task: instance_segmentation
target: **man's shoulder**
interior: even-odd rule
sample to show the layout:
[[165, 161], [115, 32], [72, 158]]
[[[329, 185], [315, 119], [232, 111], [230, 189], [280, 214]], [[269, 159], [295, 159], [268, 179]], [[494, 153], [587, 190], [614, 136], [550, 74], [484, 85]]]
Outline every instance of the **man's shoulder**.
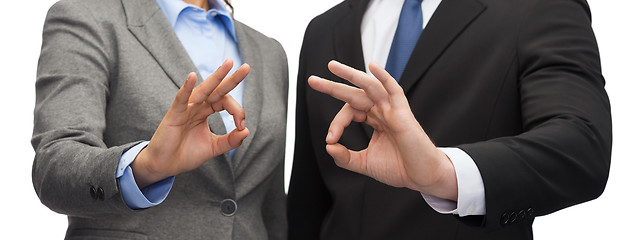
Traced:
[[334, 6], [323, 13], [313, 18], [309, 24], [309, 26], [319, 26], [326, 27], [331, 26], [345, 17], [353, 7], [357, 3], [363, 0], [346, 0]]

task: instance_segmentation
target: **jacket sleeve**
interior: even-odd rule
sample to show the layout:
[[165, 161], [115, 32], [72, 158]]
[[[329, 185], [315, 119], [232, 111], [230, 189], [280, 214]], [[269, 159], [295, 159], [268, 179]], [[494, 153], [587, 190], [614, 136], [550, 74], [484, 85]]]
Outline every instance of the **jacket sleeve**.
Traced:
[[42, 203], [54, 211], [63, 214], [81, 216], [94, 216], [129, 210], [121, 199], [115, 174], [118, 163], [123, 151], [137, 143], [131, 143], [121, 146], [107, 146], [102, 138], [106, 125], [105, 113], [107, 106], [109, 72], [113, 67], [110, 62], [108, 37], [87, 9], [78, 4], [61, 1], [53, 6], [49, 11], [44, 25], [43, 40], [36, 81], [36, 103], [34, 113], [34, 129], [31, 143], [36, 152], [32, 172], [32, 179], [35, 190]]
[[459, 146], [475, 160], [484, 181], [486, 197], [486, 215], [482, 223], [488, 228], [499, 228], [518, 223], [596, 198], [603, 192], [607, 181], [610, 164], [612, 139], [610, 105], [604, 86], [597, 45], [591, 26], [590, 14], [586, 0], [558, 0], [546, 1], [538, 0], [533, 3], [520, 29], [518, 41], [519, 86], [524, 132], [519, 135]]

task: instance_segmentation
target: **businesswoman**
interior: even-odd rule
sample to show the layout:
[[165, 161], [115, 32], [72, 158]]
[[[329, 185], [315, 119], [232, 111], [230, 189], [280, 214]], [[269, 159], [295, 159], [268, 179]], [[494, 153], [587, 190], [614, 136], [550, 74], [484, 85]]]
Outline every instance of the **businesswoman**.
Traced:
[[49, 9], [43, 32], [43, 43], [38, 67], [32, 144], [36, 152], [33, 168], [33, 183], [40, 200], [53, 211], [68, 215], [69, 224], [66, 237], [72, 239], [285, 239], [286, 228], [283, 172], [287, 90], [286, 56], [280, 44], [232, 18], [226, 3], [216, 0], [62, 0]]

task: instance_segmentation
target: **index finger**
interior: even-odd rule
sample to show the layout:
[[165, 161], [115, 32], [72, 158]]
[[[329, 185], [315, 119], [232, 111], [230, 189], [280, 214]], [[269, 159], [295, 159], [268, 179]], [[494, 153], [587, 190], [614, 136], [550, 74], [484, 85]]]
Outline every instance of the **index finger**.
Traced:
[[326, 137], [326, 144], [337, 144], [343, 134], [345, 128], [347, 128], [353, 121], [360, 122], [364, 122], [367, 117], [366, 113], [351, 107], [349, 103], [345, 103], [343, 107], [335, 116], [330, 125], [328, 129], [328, 133]]

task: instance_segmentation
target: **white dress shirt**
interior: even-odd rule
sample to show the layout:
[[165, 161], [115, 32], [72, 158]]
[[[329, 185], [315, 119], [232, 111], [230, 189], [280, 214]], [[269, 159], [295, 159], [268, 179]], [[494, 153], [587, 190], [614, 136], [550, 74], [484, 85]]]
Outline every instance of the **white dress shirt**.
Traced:
[[[476, 165], [470, 156], [460, 149], [456, 148], [439, 148], [450, 158], [454, 166], [456, 173], [458, 188], [458, 202], [439, 198], [431, 195], [422, 194], [423, 198], [432, 208], [440, 213], [451, 214], [458, 214], [459, 216], [476, 215], [484, 215], [486, 210], [485, 207], [485, 200], [484, 187], [481, 175]], [[362, 20], [361, 27], [363, 54], [366, 67], [371, 62], [376, 62], [381, 66], [385, 66], [387, 59], [398, 23], [401, 10], [404, 0], [371, 0]], [[423, 0], [422, 4], [423, 20], [423, 27], [425, 28], [442, 0]], [[367, 73], [371, 74], [370, 69], [366, 68]]]

